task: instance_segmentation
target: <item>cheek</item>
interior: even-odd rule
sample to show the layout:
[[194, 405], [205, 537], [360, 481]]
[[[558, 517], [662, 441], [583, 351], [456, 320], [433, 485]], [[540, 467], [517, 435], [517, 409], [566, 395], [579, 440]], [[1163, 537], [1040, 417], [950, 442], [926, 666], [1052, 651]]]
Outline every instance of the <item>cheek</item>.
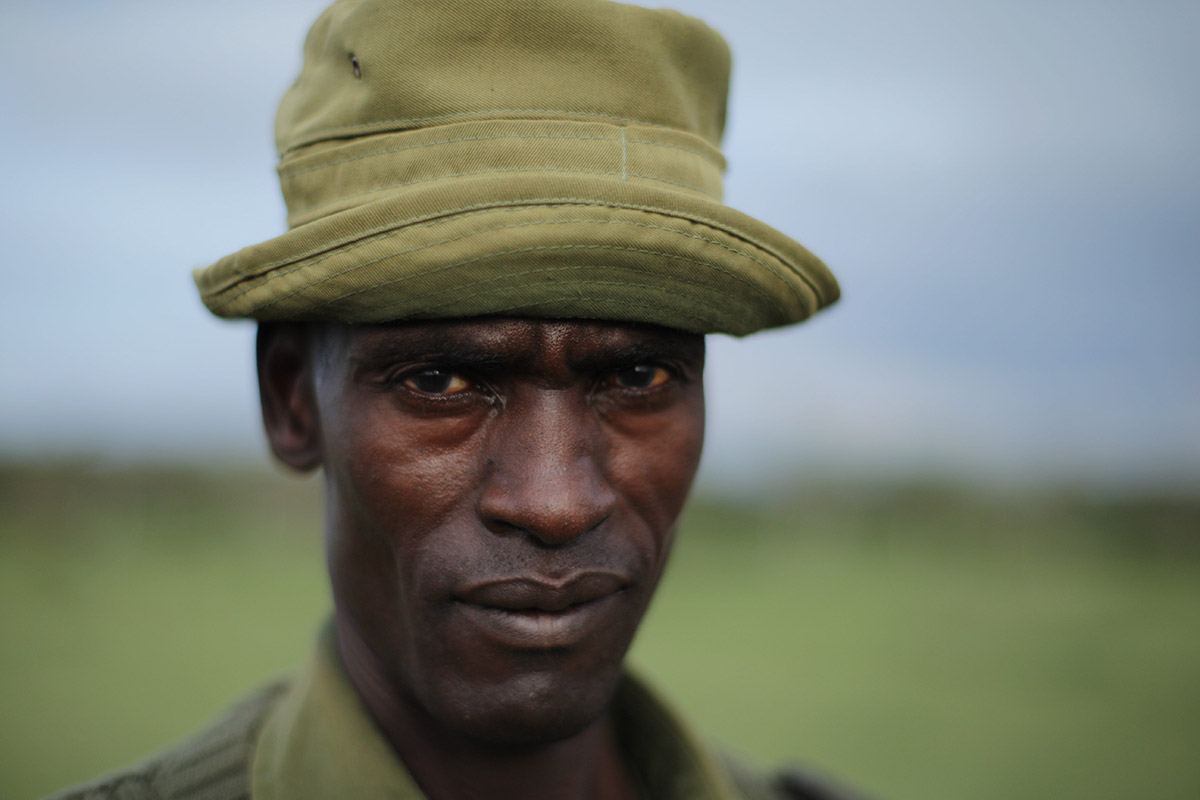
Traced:
[[335, 439], [341, 444], [332, 461], [338, 472], [337, 490], [368, 518], [359, 521], [373, 523], [370, 527], [392, 539], [401, 539], [424, 532], [464, 504], [467, 488], [478, 484], [475, 427], [467, 422], [416, 418], [399, 414], [385, 402], [377, 402], [343, 417], [344, 422]]
[[688, 495], [699, 463], [704, 437], [704, 416], [702, 403], [690, 404], [678, 413], [651, 417], [623, 426], [613, 443], [610, 479], [648, 526], [663, 547], [669, 544], [669, 537]]
[[400, 419], [383, 404], [374, 404], [340, 415], [338, 429], [329, 431], [326, 461], [329, 560], [339, 600], [376, 612], [409, 604], [422, 592], [419, 582], [439, 573], [429, 534], [472, 508], [471, 487], [478, 485], [478, 459], [473, 456], [472, 437], [445, 424], [410, 418]]

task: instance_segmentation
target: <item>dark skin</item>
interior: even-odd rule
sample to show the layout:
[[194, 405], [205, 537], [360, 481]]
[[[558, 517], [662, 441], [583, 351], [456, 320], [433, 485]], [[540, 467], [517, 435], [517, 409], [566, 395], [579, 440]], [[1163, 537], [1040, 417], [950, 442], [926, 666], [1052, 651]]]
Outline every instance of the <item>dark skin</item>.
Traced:
[[704, 426], [703, 337], [655, 327], [601, 322], [491, 318], [364, 326], [276, 324], [261, 327], [257, 357], [267, 437], [278, 459], [298, 470], [324, 469], [327, 498], [327, 549], [339, 650], [351, 681], [397, 753], [431, 800], [518, 798], [537, 800], [633, 800], [638, 792], [621, 757], [609, 710], [627, 649], [658, 583], [700, 455]]

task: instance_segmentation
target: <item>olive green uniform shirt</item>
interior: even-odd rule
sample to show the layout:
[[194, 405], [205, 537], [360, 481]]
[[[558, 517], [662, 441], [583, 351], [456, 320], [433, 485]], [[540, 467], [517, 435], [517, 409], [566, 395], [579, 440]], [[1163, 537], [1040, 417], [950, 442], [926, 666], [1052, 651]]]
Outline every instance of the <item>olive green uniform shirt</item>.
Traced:
[[[142, 764], [56, 796], [55, 800], [421, 800], [426, 798], [376, 726], [347, 677], [327, 627], [308, 666], [291, 681], [270, 686], [247, 699], [195, 738]], [[794, 772], [768, 779], [700, 742], [688, 728], [639, 682], [626, 676], [619, 688], [613, 705], [618, 736], [646, 796], [655, 800], [777, 800], [782, 797], [815, 800], [849, 800], [853, 798]]]

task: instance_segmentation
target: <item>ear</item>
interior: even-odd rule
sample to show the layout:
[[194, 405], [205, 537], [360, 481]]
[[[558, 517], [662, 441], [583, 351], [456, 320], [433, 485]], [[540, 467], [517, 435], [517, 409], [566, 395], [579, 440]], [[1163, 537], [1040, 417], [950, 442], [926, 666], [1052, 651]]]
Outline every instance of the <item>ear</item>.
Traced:
[[295, 323], [261, 323], [258, 330], [256, 352], [260, 399], [266, 436], [274, 455], [287, 466], [301, 472], [315, 470], [322, 462], [321, 435], [314, 381], [314, 350], [311, 336], [304, 325]]

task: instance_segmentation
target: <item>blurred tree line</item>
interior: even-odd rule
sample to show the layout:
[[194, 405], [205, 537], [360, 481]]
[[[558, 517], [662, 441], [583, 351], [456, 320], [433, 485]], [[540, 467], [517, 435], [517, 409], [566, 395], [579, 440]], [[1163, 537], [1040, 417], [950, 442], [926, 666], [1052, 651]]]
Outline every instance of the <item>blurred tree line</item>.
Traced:
[[[1036, 553], [1080, 547], [1105, 550], [1118, 557], [1200, 559], [1200, 487], [1194, 492], [1148, 488], [1082, 488], [1065, 484], [1034, 488], [1002, 488], [915, 477], [909, 479], [829, 482], [797, 480], [792, 487], [755, 497], [723, 497], [703, 490], [694, 497], [682, 527], [701, 536], [729, 530], [745, 536], [830, 537], [867, 546], [885, 547], [899, 541]], [[169, 539], [239, 535], [282, 536], [319, 533], [322, 518], [320, 478], [298, 478], [260, 467], [108, 466], [85, 461], [44, 463], [12, 462], [0, 465], [0, 537], [33, 537], [46, 543], [64, 543], [98, 537]]]

